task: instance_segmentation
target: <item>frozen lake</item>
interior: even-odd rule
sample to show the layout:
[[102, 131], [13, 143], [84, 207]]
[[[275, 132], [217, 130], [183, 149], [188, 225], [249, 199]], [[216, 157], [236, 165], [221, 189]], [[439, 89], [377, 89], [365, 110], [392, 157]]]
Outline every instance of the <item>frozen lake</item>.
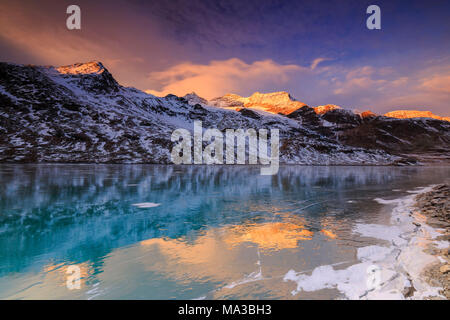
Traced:
[[[278, 175], [261, 177], [259, 167], [243, 166], [90, 165], [2, 165], [0, 172], [0, 299], [259, 299], [327, 299], [342, 298], [342, 293], [333, 288], [294, 292], [297, 283], [283, 280], [290, 269], [307, 274], [319, 266], [332, 265], [337, 271], [358, 263], [357, 249], [372, 245], [384, 245], [384, 241], [362, 236], [354, 231], [356, 224], [377, 224], [388, 225], [392, 206], [376, 202], [375, 198], [392, 199], [407, 195], [407, 190], [443, 182], [450, 174], [450, 167], [337, 167], [281, 166]], [[80, 289], [67, 289], [68, 268], [71, 264], [79, 267], [81, 278]]]

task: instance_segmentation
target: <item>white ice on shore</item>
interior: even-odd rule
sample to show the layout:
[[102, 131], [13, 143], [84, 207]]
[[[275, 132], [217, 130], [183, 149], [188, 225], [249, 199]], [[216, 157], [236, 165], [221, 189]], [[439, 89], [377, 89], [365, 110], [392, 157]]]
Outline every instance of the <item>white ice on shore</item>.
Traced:
[[395, 204], [401, 201], [402, 200], [398, 199], [387, 200], [379, 198], [376, 198], [373, 200], [380, 204]]
[[364, 262], [368, 261], [370, 262], [383, 260], [386, 256], [392, 252], [391, 248], [374, 245], [370, 246], [364, 247], [358, 249], [357, 253], [357, 257], [360, 261]]
[[[375, 245], [359, 248], [357, 252], [357, 258], [362, 263], [355, 264], [345, 269], [336, 270], [330, 265], [319, 266], [309, 275], [304, 272], [297, 272], [290, 270], [284, 277], [284, 281], [295, 281], [298, 287], [291, 293], [294, 295], [302, 291], [314, 291], [329, 288], [334, 288], [340, 291], [345, 299], [421, 299], [432, 296], [443, 297], [438, 293], [442, 288], [430, 286], [422, 277], [422, 273], [427, 266], [440, 260], [438, 258], [423, 251], [429, 244], [434, 244], [438, 247], [448, 247], [448, 242], [432, 240], [439, 234], [436, 230], [425, 224], [421, 216], [415, 216], [411, 210], [416, 194], [430, 191], [433, 186], [412, 191], [412, 195], [394, 200], [374, 199], [377, 203], [386, 204], [397, 204], [392, 212], [391, 225], [357, 224], [354, 228], [354, 232], [363, 236], [388, 241], [390, 246], [381, 246]], [[373, 287], [369, 280], [371, 276], [370, 270], [376, 268], [377, 272], [378, 285]], [[414, 286], [413, 296], [405, 297], [406, 288]], [[412, 224], [420, 219], [420, 226]]]
[[438, 249], [445, 249], [449, 247], [449, 241], [434, 241], [435, 247]]
[[354, 232], [366, 237], [369, 237], [388, 241], [397, 245], [401, 245], [406, 243], [406, 240], [400, 237], [402, 230], [397, 226], [389, 226], [373, 224], [357, 224], [354, 228]]

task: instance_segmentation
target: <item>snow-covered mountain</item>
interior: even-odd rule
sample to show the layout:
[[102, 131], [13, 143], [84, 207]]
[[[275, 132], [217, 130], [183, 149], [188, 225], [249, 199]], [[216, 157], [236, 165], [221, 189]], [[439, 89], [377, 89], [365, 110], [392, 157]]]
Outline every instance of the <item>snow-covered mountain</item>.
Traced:
[[437, 116], [428, 111], [403, 110], [386, 113], [384, 116], [375, 114], [369, 110], [357, 112], [332, 104], [310, 107], [294, 98], [286, 92], [276, 92], [272, 93], [256, 93], [246, 99], [234, 94], [230, 94], [210, 100], [207, 104], [223, 108], [237, 110], [241, 112], [258, 111], [263, 110], [270, 113], [283, 114], [289, 118], [295, 119], [301, 123], [303, 127], [311, 130], [347, 146], [360, 147], [371, 150], [382, 150], [402, 157], [419, 159], [425, 161], [446, 161], [450, 160], [449, 144], [450, 146], [449, 123], [450, 118]]
[[[280, 162], [304, 164], [386, 164], [408, 162], [402, 153], [437, 154], [442, 156], [449, 148], [449, 131], [450, 123], [434, 119], [398, 119], [376, 116], [364, 118], [345, 109], [333, 108], [322, 114], [294, 99], [288, 93], [256, 94], [241, 101], [244, 105], [237, 110], [229, 106], [209, 102], [193, 93], [183, 97], [173, 96], [157, 97], [133, 88], [121, 86], [99, 61], [59, 67], [23, 65], [0, 63], [0, 162], [85, 162], [108, 163], [171, 163], [170, 154], [173, 144], [170, 139], [174, 129], [183, 128], [193, 131], [193, 120], [201, 120], [204, 128], [232, 129], [263, 128], [280, 130]], [[228, 95], [230, 103], [236, 100], [234, 95]]]

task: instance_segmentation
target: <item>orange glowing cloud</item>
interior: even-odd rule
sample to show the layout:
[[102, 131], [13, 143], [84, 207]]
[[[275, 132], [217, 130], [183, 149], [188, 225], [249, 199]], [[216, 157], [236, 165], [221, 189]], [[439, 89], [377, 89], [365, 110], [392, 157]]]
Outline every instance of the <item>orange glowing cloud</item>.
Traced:
[[436, 74], [438, 75], [433, 75], [425, 78], [423, 79], [421, 85], [420, 83], [420, 88], [426, 90], [439, 93], [450, 94], [450, 74]]
[[[82, 5], [82, 19], [81, 30], [68, 30], [66, 26], [66, 10], [67, 6], [64, 2], [44, 1], [33, 1], [21, 2], [9, 0], [1, 0], [0, 5], [0, 47], [6, 47], [9, 53], [0, 52], [1, 60], [17, 63], [60, 66], [97, 60], [103, 63], [118, 81], [122, 85], [146, 88], [148, 82], [145, 70], [152, 70], [167, 65], [180, 50], [181, 45], [167, 39], [160, 28], [154, 20], [145, 18], [145, 13], [137, 13], [133, 10], [133, 6], [126, 6], [108, 1], [108, 15], [104, 14], [105, 3], [93, 1]], [[129, 24], [130, 19], [136, 19], [140, 17], [143, 24]], [[141, 33], [145, 29], [145, 36]]]
[[299, 241], [311, 240], [314, 233], [308, 230], [302, 225], [286, 222], [275, 222], [273, 223], [266, 223], [247, 226], [243, 225], [236, 226], [230, 229], [229, 236], [225, 237], [225, 242], [233, 246], [241, 244], [241, 243], [250, 242], [258, 245], [261, 250], [279, 250], [296, 248]]
[[293, 64], [285, 65], [279, 64], [270, 59], [258, 61], [248, 64], [237, 58], [232, 58], [227, 60], [215, 60], [206, 65], [196, 64], [189, 62], [178, 64], [163, 71], [150, 73], [149, 78], [162, 84], [161, 90], [147, 90], [146, 92], [159, 96], [163, 96], [169, 94], [182, 95], [194, 91], [201, 96], [207, 99], [211, 99], [232, 92], [252, 92], [259, 88], [268, 85], [275, 87], [287, 83], [294, 72], [306, 71], [309, 69]]
[[386, 80], [382, 79], [375, 79], [374, 76], [376, 73], [380, 74], [380, 71], [377, 72], [373, 67], [369, 66], [365, 66], [357, 68], [348, 71], [345, 76], [345, 80], [336, 82], [337, 88], [334, 89], [334, 94], [339, 95], [346, 95], [360, 92], [362, 90], [374, 89], [379, 87], [387, 82]]

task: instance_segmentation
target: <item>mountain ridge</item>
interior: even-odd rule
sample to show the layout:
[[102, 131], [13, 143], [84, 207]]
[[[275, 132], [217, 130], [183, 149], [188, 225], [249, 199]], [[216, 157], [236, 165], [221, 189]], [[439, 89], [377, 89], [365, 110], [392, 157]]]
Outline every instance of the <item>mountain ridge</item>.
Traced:
[[[430, 118], [412, 119], [398, 119], [381, 116], [362, 117], [346, 109], [332, 108], [323, 114], [291, 97], [287, 92], [280, 92], [270, 96], [280, 103], [277, 107], [283, 108], [283, 101], [303, 106], [287, 114], [254, 108], [251, 103], [268, 103], [267, 95], [259, 93], [244, 102], [244, 108], [223, 108], [208, 104], [194, 93], [187, 97], [179, 97], [172, 95], [157, 97], [134, 88], [121, 86], [100, 62], [95, 61], [87, 64], [76, 64], [62, 67], [38, 66], [0, 63], [0, 162], [151, 163], [171, 163], [170, 154], [173, 143], [170, 138], [173, 131], [178, 128], [184, 128], [192, 132], [194, 120], [203, 121], [203, 128], [217, 128], [221, 131], [231, 128], [280, 129], [280, 163], [319, 165], [347, 165], [364, 164], [373, 165], [406, 164], [429, 159], [447, 162], [450, 143], [450, 126], [448, 122]], [[232, 104], [237, 95], [228, 95]], [[245, 108], [245, 102], [250, 103], [251, 108]], [[285, 112], [293, 105], [287, 105]]]
[[[285, 91], [264, 93], [256, 92], [248, 97], [243, 97], [237, 94], [229, 93], [223, 96], [214, 98], [208, 101], [194, 93], [186, 94], [184, 98], [189, 99], [193, 99], [193, 94], [195, 95], [196, 103], [201, 103], [205, 105], [209, 105], [227, 109], [233, 109], [237, 110], [244, 108], [255, 110], [264, 111], [272, 113], [280, 113], [286, 115], [293, 112], [302, 107], [308, 105], [293, 98], [291, 94]], [[442, 117], [434, 114], [430, 111], [408, 110], [394, 110], [381, 115], [368, 110], [360, 112], [351, 112], [358, 114], [362, 117], [382, 116], [399, 119], [418, 118], [431, 118], [446, 121], [450, 121], [450, 117]], [[345, 109], [340, 106], [331, 104], [312, 107], [316, 113], [322, 115], [328, 112], [336, 109], [351, 110]]]
[[265, 93], [256, 92], [248, 97], [242, 97], [236, 94], [227, 94], [221, 97], [215, 98], [209, 101], [210, 105], [224, 108], [245, 108], [269, 112], [272, 113], [279, 113], [287, 115], [301, 107], [306, 105], [306, 104], [295, 99], [287, 91], [281, 91], [277, 92]]

